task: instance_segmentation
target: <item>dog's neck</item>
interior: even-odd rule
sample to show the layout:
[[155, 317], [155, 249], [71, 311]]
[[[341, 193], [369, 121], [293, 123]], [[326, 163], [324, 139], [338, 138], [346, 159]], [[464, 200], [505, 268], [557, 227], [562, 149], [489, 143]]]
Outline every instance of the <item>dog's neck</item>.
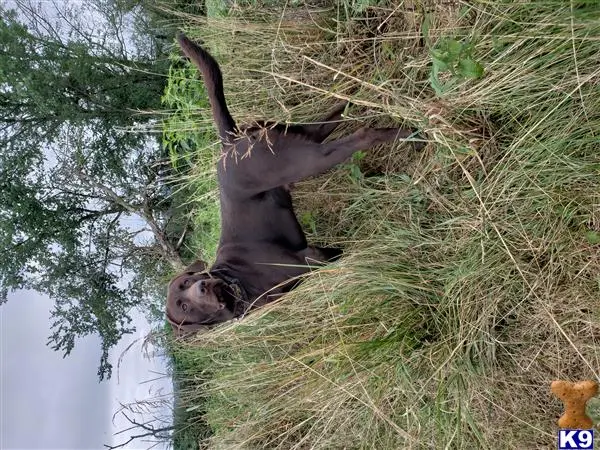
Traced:
[[214, 265], [209, 271], [211, 275], [222, 280], [227, 285], [228, 289], [234, 298], [234, 313], [235, 317], [241, 316], [249, 309], [251, 305], [247, 290], [238, 278], [234, 277], [226, 266], [220, 265]]

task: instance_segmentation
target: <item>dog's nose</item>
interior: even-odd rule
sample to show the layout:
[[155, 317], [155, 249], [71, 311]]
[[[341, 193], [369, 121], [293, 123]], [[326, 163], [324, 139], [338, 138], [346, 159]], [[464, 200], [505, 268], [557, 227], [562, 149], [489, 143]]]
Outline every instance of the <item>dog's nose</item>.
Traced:
[[198, 283], [198, 288], [199, 292], [201, 295], [205, 295], [207, 291], [205, 282], [202, 280], [201, 279]]

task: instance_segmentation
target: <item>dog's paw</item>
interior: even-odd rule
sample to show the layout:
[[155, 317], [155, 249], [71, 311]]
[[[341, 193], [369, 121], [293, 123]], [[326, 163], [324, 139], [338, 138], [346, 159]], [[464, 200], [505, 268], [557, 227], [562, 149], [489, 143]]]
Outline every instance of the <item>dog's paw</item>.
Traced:
[[415, 130], [415, 132], [410, 141], [412, 146], [414, 150], [419, 151], [423, 149], [427, 146], [428, 142], [427, 137], [422, 134], [418, 134]]

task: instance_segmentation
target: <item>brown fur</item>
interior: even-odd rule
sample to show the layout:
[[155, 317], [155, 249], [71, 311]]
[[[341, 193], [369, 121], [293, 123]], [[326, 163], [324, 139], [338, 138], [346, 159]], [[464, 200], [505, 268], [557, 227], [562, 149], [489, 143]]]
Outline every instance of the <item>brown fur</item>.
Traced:
[[340, 256], [341, 250], [309, 246], [293, 210], [290, 188], [295, 182], [321, 173], [350, 158], [354, 152], [410, 136], [413, 131], [399, 128], [362, 128], [346, 137], [323, 143], [339, 123], [346, 105], [338, 105], [318, 123], [307, 125], [262, 124], [264, 126], [237, 127], [227, 108], [219, 66], [210, 54], [181, 34], [177, 39], [183, 51], [199, 69], [204, 78], [213, 114], [223, 146], [223, 151], [217, 169], [220, 192], [221, 218], [221, 235], [215, 264], [208, 270], [198, 261], [169, 284], [166, 309], [168, 319], [178, 333], [193, 332], [205, 326], [223, 322], [242, 315], [251, 308], [262, 305], [286, 292], [294, 286], [293, 279], [307, 272], [317, 262], [327, 262]]

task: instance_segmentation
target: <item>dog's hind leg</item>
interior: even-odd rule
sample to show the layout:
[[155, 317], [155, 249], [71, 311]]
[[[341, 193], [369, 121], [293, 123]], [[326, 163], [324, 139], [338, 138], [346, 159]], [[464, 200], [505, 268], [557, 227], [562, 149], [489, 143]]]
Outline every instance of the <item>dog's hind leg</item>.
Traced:
[[327, 164], [331, 166], [342, 162], [349, 157], [356, 151], [368, 149], [378, 145], [393, 141], [398, 138], [406, 138], [415, 133], [412, 130], [399, 128], [372, 128], [364, 127], [345, 137], [320, 145], [320, 153], [325, 156], [324, 161], [320, 164]]
[[347, 101], [336, 105], [327, 115], [318, 121], [318, 123], [303, 125], [301, 127], [303, 132], [312, 140], [319, 143], [323, 142], [335, 129], [341, 122], [342, 114], [345, 110], [348, 104]]
[[[272, 148], [264, 143], [264, 138], [257, 142], [250, 156], [237, 164], [233, 163], [222, 170], [222, 177], [236, 178], [238, 189], [244, 191], [244, 195], [251, 196], [281, 186], [288, 185], [312, 176], [316, 176], [349, 159], [356, 151], [369, 149], [374, 146], [400, 139], [407, 138], [413, 134], [413, 130], [398, 128], [362, 128], [348, 136], [325, 143], [318, 143], [296, 135], [273, 133], [271, 137]], [[251, 150], [253, 143], [248, 140], [239, 142], [238, 147], [243, 143]], [[250, 151], [243, 148], [237, 148], [243, 154]], [[220, 167], [225, 167], [224, 161]]]

